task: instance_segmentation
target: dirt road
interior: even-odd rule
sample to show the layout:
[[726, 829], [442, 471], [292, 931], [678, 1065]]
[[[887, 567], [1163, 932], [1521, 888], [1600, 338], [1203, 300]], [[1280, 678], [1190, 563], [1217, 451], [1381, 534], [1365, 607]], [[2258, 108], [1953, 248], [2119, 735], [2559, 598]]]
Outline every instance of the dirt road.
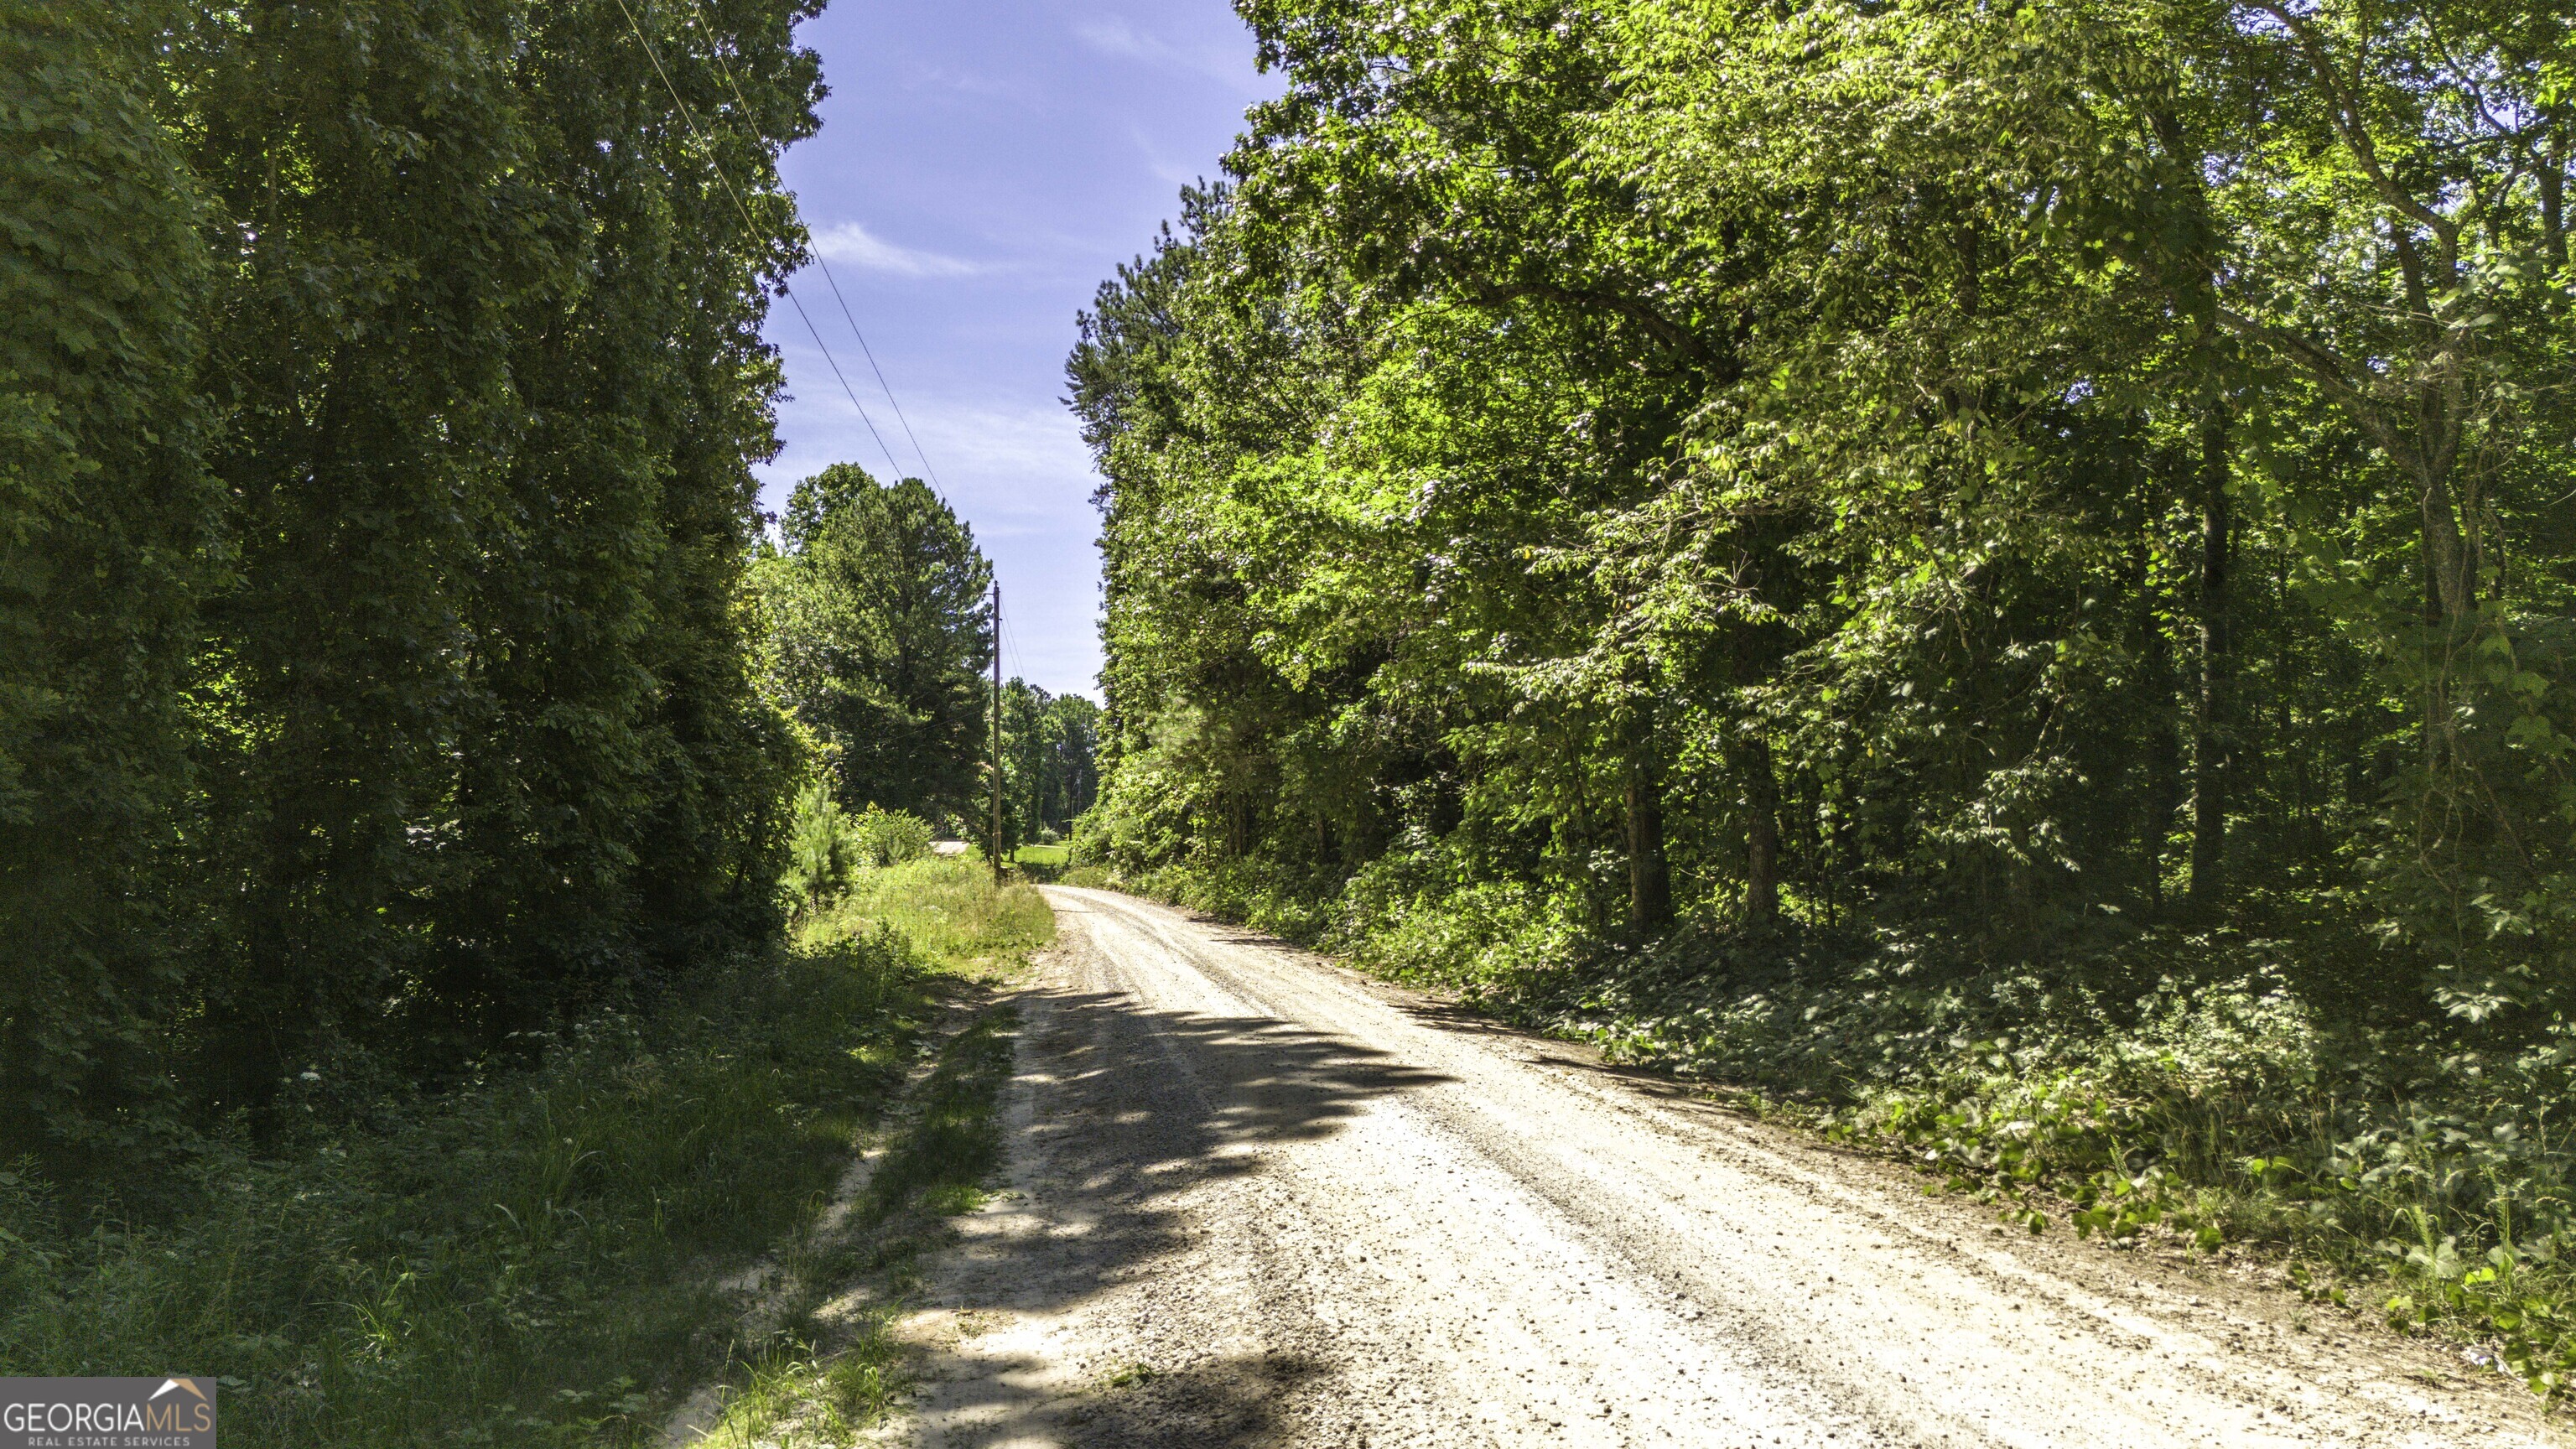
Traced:
[[901, 1435], [927, 1446], [1630, 1445], [2488, 1445], [2565, 1443], [2520, 1388], [2291, 1297], [2142, 1253], [2006, 1235], [1973, 1206], [1924, 1199], [1904, 1174], [1721, 1114], [1657, 1084], [1603, 1069], [1572, 1048], [1501, 1031], [1241, 932], [1108, 892], [1050, 888], [1061, 935], [1024, 998], [1018, 1075], [1005, 1106], [1010, 1183], [932, 1273], [931, 1303], [905, 1330], [926, 1349], [927, 1383]]

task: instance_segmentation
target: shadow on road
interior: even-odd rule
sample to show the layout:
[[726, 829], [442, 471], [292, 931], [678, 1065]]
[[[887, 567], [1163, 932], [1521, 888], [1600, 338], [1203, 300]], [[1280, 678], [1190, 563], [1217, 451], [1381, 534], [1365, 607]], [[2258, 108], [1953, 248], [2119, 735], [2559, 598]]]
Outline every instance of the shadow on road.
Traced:
[[[1171, 1202], [1197, 1185], [1260, 1171], [1263, 1146], [1325, 1137], [1380, 1098], [1454, 1080], [1364, 1047], [1272, 1018], [1208, 1017], [1148, 1009], [1126, 995], [1056, 990], [1025, 993], [1020, 1064], [1028, 1108], [1008, 1121], [1009, 1150], [1037, 1221], [998, 1231], [1014, 1204], [967, 1225], [965, 1251], [940, 1286], [938, 1306], [966, 1316], [985, 1309], [1045, 1314], [1073, 1308], [1193, 1242], [1205, 1229]], [[941, 1443], [1190, 1446], [1243, 1444], [1261, 1439], [1296, 1394], [1323, 1389], [1308, 1364], [1272, 1353], [1213, 1353], [1206, 1307], [1178, 1275], [1159, 1275], [1143, 1291], [1160, 1296], [1138, 1342], [1121, 1344], [1117, 1361], [1077, 1366], [1082, 1382], [1033, 1391], [1029, 1381], [1044, 1365], [934, 1344], [926, 1374], [950, 1382], [940, 1401], [946, 1416], [974, 1424]]]

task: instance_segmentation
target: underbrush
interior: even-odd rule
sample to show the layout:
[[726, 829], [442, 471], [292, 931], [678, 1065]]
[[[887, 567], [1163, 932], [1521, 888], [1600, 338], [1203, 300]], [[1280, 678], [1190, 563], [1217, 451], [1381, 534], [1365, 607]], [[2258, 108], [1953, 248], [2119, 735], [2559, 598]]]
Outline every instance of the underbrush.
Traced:
[[[1923, 971], [1903, 943], [1881, 940], [1870, 951], [1802, 950], [1784, 937], [1767, 942], [1768, 972], [1732, 969], [1687, 935], [1544, 1013], [1556, 1030], [1599, 1042], [1610, 1056], [1747, 1092], [1760, 1104], [1839, 1138], [1894, 1148], [1950, 1190], [1974, 1194], [2034, 1233], [2060, 1223], [2083, 1237], [2176, 1236], [2204, 1252], [2232, 1242], [2271, 1245], [2301, 1293], [2377, 1315], [2402, 1331], [2435, 1331], [2471, 1341], [2474, 1355], [2555, 1396], [2576, 1372], [2576, 1139], [2558, 1118], [2576, 1086], [2576, 1033], [2557, 1020], [2484, 1051], [2449, 1032], [2364, 1027], [2328, 1020], [2266, 968], [2219, 979], [2163, 979], [2135, 999], [2105, 999], [2073, 972], [1985, 971], [1946, 977]], [[2262, 942], [2214, 949], [2206, 939], [2171, 942], [2173, 957], [2260, 962]]]
[[[662, 1414], [696, 1385], [729, 1377], [750, 1384], [797, 1349], [793, 1330], [744, 1339], [737, 1303], [715, 1284], [810, 1228], [862, 1133], [899, 1091], [927, 1024], [957, 977], [1002, 969], [1052, 932], [1043, 902], [1026, 887], [1001, 892], [955, 863], [926, 861], [861, 872], [861, 886], [798, 930], [794, 947], [709, 968], [683, 998], [640, 1014], [599, 1016], [540, 1048], [540, 1067], [504, 1070], [437, 1097], [382, 1102], [279, 1150], [216, 1139], [161, 1174], [151, 1221], [106, 1206], [78, 1212], [27, 1163], [0, 1170], [0, 1375], [203, 1373], [219, 1378], [223, 1443], [265, 1446], [629, 1445], [657, 1441]], [[961, 1032], [907, 1138], [915, 1155], [879, 1174], [872, 1222], [944, 1212], [990, 1168], [991, 1029]], [[892, 1384], [862, 1345], [833, 1359], [836, 1391], [854, 1412], [880, 1410]], [[877, 1237], [868, 1261], [836, 1264], [836, 1272], [898, 1267], [931, 1230]]]

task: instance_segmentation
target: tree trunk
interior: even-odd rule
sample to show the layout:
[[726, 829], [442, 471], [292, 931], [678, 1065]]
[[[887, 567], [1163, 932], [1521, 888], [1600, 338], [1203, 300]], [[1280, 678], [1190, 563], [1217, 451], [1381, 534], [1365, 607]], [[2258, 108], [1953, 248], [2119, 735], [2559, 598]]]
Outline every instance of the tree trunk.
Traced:
[[2193, 764], [2193, 830], [2190, 902], [2202, 908], [2215, 901], [2224, 864], [2228, 773], [2228, 720], [2232, 663], [2229, 627], [2229, 567], [2231, 520], [2226, 487], [2229, 471], [2226, 424], [2215, 403], [2202, 428], [2201, 474], [2203, 517], [2199, 613], [2201, 662]]
[[2136, 548], [2133, 565], [2143, 666], [2141, 684], [2146, 729], [2144, 815], [2141, 833], [2150, 908], [2160, 915], [2166, 906], [2163, 884], [2165, 855], [2183, 795], [2178, 688], [2169, 642], [2157, 610], [2158, 599], [2143, 538]]
[[1633, 760], [1626, 788], [1626, 825], [1628, 849], [1631, 923], [1640, 934], [1652, 933], [1670, 923], [1672, 912], [1666, 859], [1659, 784], [1642, 760]]
[[2553, 126], [2551, 138], [2537, 175], [2542, 214], [2544, 252], [2548, 260], [2564, 265], [2569, 258], [2563, 215], [2563, 198], [2566, 158], [2566, 141], [2563, 126]]
[[1778, 789], [1772, 754], [1767, 740], [1757, 735], [1748, 741], [1744, 753], [1744, 803], [1748, 814], [1746, 915], [1749, 924], [1768, 925], [1776, 921], [1778, 913]]

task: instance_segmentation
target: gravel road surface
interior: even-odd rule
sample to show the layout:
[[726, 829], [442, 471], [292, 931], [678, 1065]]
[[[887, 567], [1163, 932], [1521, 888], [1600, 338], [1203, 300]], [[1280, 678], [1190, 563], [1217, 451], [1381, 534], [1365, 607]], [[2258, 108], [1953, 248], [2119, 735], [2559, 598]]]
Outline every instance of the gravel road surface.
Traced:
[[922, 1391], [892, 1437], [931, 1446], [2052, 1445], [2147, 1449], [2186, 1445], [2555, 1445], [2568, 1442], [2517, 1385], [2293, 1295], [2156, 1253], [2008, 1234], [1972, 1205], [1923, 1198], [1911, 1176], [1718, 1111], [1655, 1079], [1604, 1068], [1580, 1049], [1503, 1030], [1242, 931], [1110, 892], [1048, 887], [1060, 933], [1023, 996], [1017, 1077], [1004, 1103], [1008, 1183], [932, 1270], [926, 1308], [902, 1327], [923, 1356]]

